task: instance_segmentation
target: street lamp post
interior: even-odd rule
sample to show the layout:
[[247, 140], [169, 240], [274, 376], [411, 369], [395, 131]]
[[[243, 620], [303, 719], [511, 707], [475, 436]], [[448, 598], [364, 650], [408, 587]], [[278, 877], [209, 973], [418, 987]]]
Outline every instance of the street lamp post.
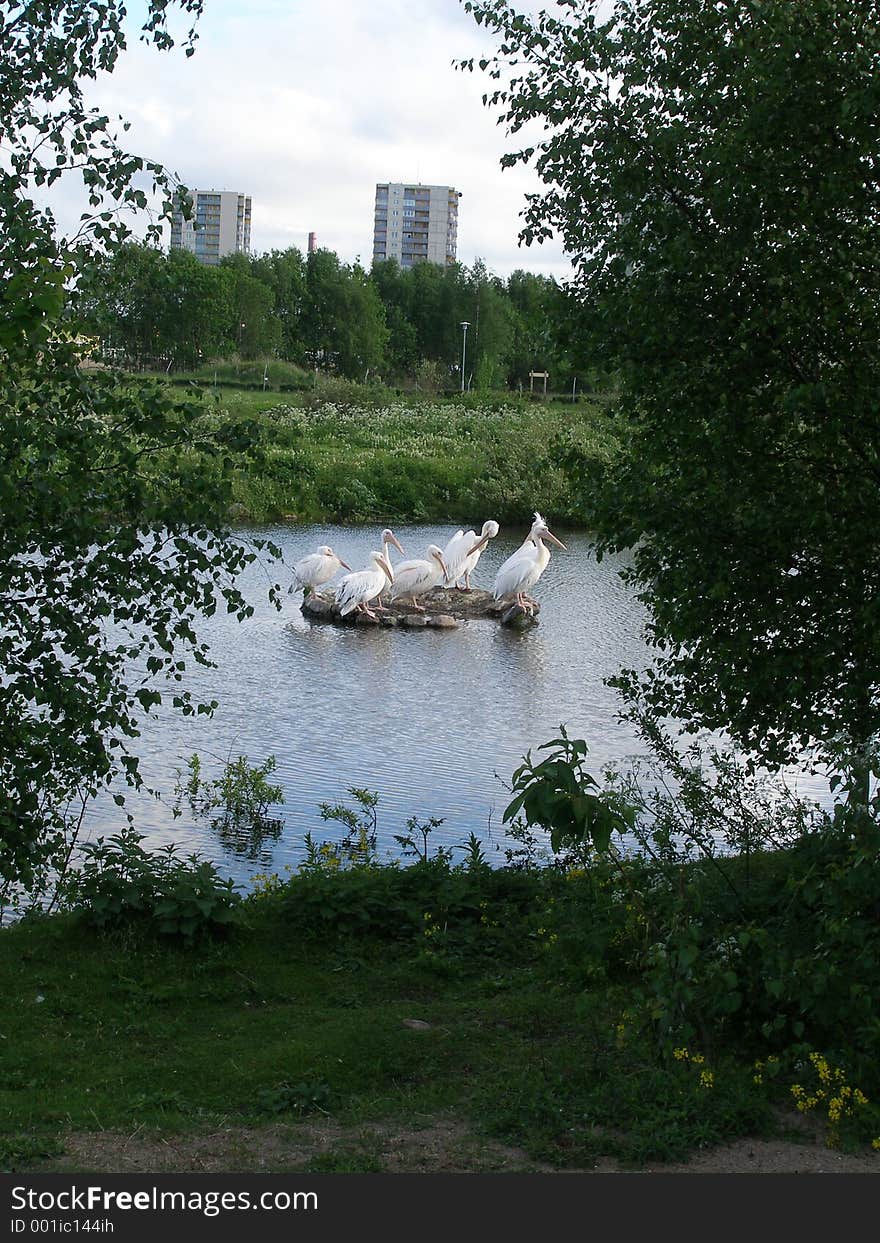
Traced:
[[465, 369], [466, 347], [466, 338], [469, 325], [469, 321], [462, 321], [460, 325], [463, 333], [462, 348], [461, 377], [461, 392], [464, 393], [465, 389]]

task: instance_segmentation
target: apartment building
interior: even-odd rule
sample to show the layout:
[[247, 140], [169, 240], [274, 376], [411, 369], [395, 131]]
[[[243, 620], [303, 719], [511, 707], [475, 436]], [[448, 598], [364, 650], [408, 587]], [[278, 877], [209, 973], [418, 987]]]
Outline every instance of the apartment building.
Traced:
[[248, 253], [250, 248], [251, 210], [251, 197], [234, 192], [209, 190], [193, 190], [194, 216], [189, 220], [184, 220], [182, 212], [176, 209], [172, 215], [170, 247], [190, 250], [203, 263], [216, 266], [224, 255], [237, 252]]
[[454, 187], [403, 183], [381, 183], [376, 186], [374, 221], [373, 262], [394, 258], [404, 269], [420, 262], [429, 262], [445, 265], [456, 263], [459, 193]]

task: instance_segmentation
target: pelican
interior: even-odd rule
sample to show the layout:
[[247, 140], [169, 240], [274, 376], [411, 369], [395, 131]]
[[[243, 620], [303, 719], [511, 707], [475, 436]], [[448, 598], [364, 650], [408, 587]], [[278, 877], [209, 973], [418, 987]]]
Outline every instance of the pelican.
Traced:
[[432, 544], [427, 547], [427, 558], [399, 562], [395, 569], [391, 592], [391, 601], [410, 596], [414, 608], [420, 611], [425, 611], [423, 606], [417, 603], [416, 596], [424, 594], [440, 582], [441, 578], [448, 577], [443, 552], [437, 545]]
[[[391, 529], [385, 528], [381, 534], [382, 550], [388, 564], [393, 568], [391, 560], [390, 549], [392, 545], [399, 551], [401, 555], [405, 556], [404, 550]], [[383, 585], [383, 590], [378, 599], [377, 607], [382, 607], [382, 595], [388, 584]]]
[[390, 566], [391, 563], [390, 552], [390, 546], [393, 545], [401, 554], [405, 556], [404, 550], [394, 534], [391, 530], [386, 528], [381, 532], [381, 538], [384, 555]]
[[507, 596], [515, 596], [516, 603], [527, 612], [533, 612], [534, 600], [526, 593], [537, 583], [550, 561], [550, 552], [543, 542], [545, 538], [563, 550], [566, 546], [551, 533], [544, 518], [536, 511], [530, 532], [524, 544], [502, 564], [496, 575], [493, 591], [496, 602]]
[[308, 555], [297, 562], [293, 568], [294, 580], [290, 590], [300, 587], [306, 592], [319, 595], [318, 588], [328, 581], [342, 568], [351, 570], [350, 566], [339, 557], [329, 546], [323, 545], [318, 548], [316, 552]]
[[459, 530], [447, 544], [443, 555], [448, 568], [448, 585], [458, 584], [462, 576], [464, 577], [464, 591], [470, 591], [470, 576], [489, 540], [499, 533], [499, 524], [493, 520], [488, 520], [483, 523], [480, 537], [472, 530], [465, 532]]
[[369, 559], [373, 564], [359, 571], [347, 574], [341, 579], [336, 592], [336, 603], [342, 617], [357, 610], [376, 620], [376, 613], [369, 608], [370, 602], [379, 597], [386, 583], [394, 581], [394, 573], [383, 552], [374, 551], [369, 554]]

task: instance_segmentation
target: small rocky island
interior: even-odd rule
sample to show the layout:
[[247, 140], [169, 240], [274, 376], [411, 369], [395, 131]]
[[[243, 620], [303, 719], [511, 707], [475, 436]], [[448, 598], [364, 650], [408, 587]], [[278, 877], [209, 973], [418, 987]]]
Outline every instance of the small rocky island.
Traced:
[[515, 603], [497, 603], [491, 592], [475, 589], [468, 591], [453, 588], [434, 590], [420, 598], [425, 612], [414, 610], [412, 604], [399, 602], [391, 603], [383, 599], [384, 608], [375, 619], [357, 610], [342, 617], [331, 594], [305, 596], [301, 606], [303, 614], [312, 620], [341, 625], [352, 625], [366, 627], [390, 627], [451, 629], [457, 628], [462, 621], [491, 620], [515, 628], [526, 628], [536, 624], [540, 606], [536, 603], [531, 614]]

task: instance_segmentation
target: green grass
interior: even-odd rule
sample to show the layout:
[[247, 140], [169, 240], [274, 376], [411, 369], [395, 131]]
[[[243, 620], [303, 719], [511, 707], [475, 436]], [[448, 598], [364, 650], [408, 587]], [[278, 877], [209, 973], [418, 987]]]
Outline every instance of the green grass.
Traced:
[[[186, 1144], [226, 1137], [243, 1148], [263, 1136], [272, 1169], [374, 1170], [386, 1160], [368, 1137], [450, 1124], [460, 1146], [457, 1169], [498, 1168], [500, 1144], [535, 1168], [588, 1169], [602, 1156], [633, 1165], [684, 1159], [698, 1148], [779, 1131], [774, 1107], [800, 1108], [829, 1144], [864, 1153], [880, 1146], [880, 1085], [876, 1053], [879, 935], [877, 923], [879, 828], [861, 814], [790, 821], [786, 802], [760, 827], [750, 820], [749, 853], [715, 853], [695, 832], [676, 848], [661, 819], [655, 836], [642, 827], [641, 852], [599, 851], [587, 840], [536, 866], [537, 840], [524, 824], [509, 827], [505, 866], [489, 867], [475, 838], [457, 865], [443, 851], [404, 866], [380, 863], [367, 845], [375, 796], [349, 788], [361, 811], [329, 809], [350, 831], [336, 851], [307, 837], [306, 859], [295, 874], [257, 878], [249, 898], [231, 893], [209, 865], [144, 855], [136, 833], [119, 834], [67, 878], [60, 895], [68, 913], [0, 928], [0, 1168], [31, 1169], [73, 1162], [84, 1135], [98, 1152], [88, 1169], [110, 1169], [124, 1136], [157, 1135], [149, 1161], [175, 1136], [186, 1168]], [[722, 805], [749, 808], [737, 784]], [[290, 1134], [272, 1150], [272, 1135], [280, 1124]]]
[[448, 400], [410, 399], [354, 393], [348, 385], [337, 394], [291, 395], [224, 389], [203, 398], [219, 424], [230, 418], [252, 417], [260, 424], [268, 457], [256, 470], [243, 464], [234, 481], [236, 516], [257, 521], [290, 516], [302, 521], [372, 521], [376, 520], [475, 521], [489, 515], [500, 521], [520, 519], [538, 507], [558, 522], [577, 524], [583, 520], [582, 484], [572, 477], [571, 461], [600, 470], [617, 450], [617, 433], [606, 403], [598, 398], [588, 404], [532, 403], [511, 398]]
[[[236, 922], [188, 944], [157, 934], [157, 921], [140, 907], [122, 909], [107, 933], [87, 893], [77, 912], [23, 921], [0, 931], [0, 988], [5, 1002], [0, 1027], [0, 1169], [71, 1168], [66, 1145], [116, 1136], [152, 1136], [155, 1153], [166, 1140], [185, 1146], [219, 1134], [244, 1147], [264, 1136], [270, 1169], [377, 1171], [385, 1168], [376, 1136], [451, 1126], [459, 1169], [492, 1169], [512, 1151], [532, 1169], [589, 1169], [603, 1156], [627, 1165], [683, 1160], [698, 1149], [738, 1138], [780, 1134], [776, 1106], [813, 1093], [812, 1119], [831, 1143], [858, 1151], [878, 1140], [877, 1077], [870, 1027], [877, 1019], [869, 965], [876, 882], [850, 896], [849, 943], [812, 942], [805, 923], [823, 876], [858, 851], [849, 838], [808, 835], [793, 849], [668, 866], [650, 858], [609, 859], [586, 852], [559, 866], [489, 868], [476, 856], [456, 867], [439, 856], [404, 868], [376, 863], [337, 867], [320, 855], [290, 878], [269, 877], [235, 907]], [[830, 952], [841, 984], [832, 1007], [803, 981], [803, 963], [825, 960]], [[796, 1031], [801, 1013], [810, 1030], [792, 1040], [776, 1023], [777, 1007]], [[88, 1169], [114, 1168], [105, 1147]], [[730, 957], [730, 945], [747, 934], [743, 955]], [[277, 1127], [287, 1128], [285, 1143], [271, 1145]], [[809, 891], [787, 882], [804, 873]], [[871, 990], [862, 1000], [847, 980]]]
[[[250, 926], [226, 941], [187, 950], [131, 934], [99, 935], [66, 916], [14, 926], [0, 933], [0, 988], [5, 999], [0, 1083], [1, 1167], [36, 1168], [62, 1150], [68, 1131], [136, 1131], [173, 1135], [226, 1126], [256, 1127], [315, 1115], [351, 1128], [442, 1116], [464, 1119], [475, 1133], [520, 1146], [530, 1157], [564, 1169], [610, 1152], [625, 1161], [682, 1157], [697, 1145], [770, 1128], [769, 1106], [740, 1068], [716, 1066], [717, 1089], [700, 1090], [691, 1067], [662, 1064], [634, 1030], [620, 1037], [620, 999], [613, 989], [586, 994], [580, 986], [555, 979], [531, 937], [513, 954], [468, 952], [426, 955], [420, 942], [390, 944], [366, 937], [335, 942], [304, 941], [274, 910], [251, 903]], [[343, 1147], [313, 1168], [364, 1168], [364, 1153]], [[411, 1030], [406, 1019], [427, 1021], [428, 1030]]]

